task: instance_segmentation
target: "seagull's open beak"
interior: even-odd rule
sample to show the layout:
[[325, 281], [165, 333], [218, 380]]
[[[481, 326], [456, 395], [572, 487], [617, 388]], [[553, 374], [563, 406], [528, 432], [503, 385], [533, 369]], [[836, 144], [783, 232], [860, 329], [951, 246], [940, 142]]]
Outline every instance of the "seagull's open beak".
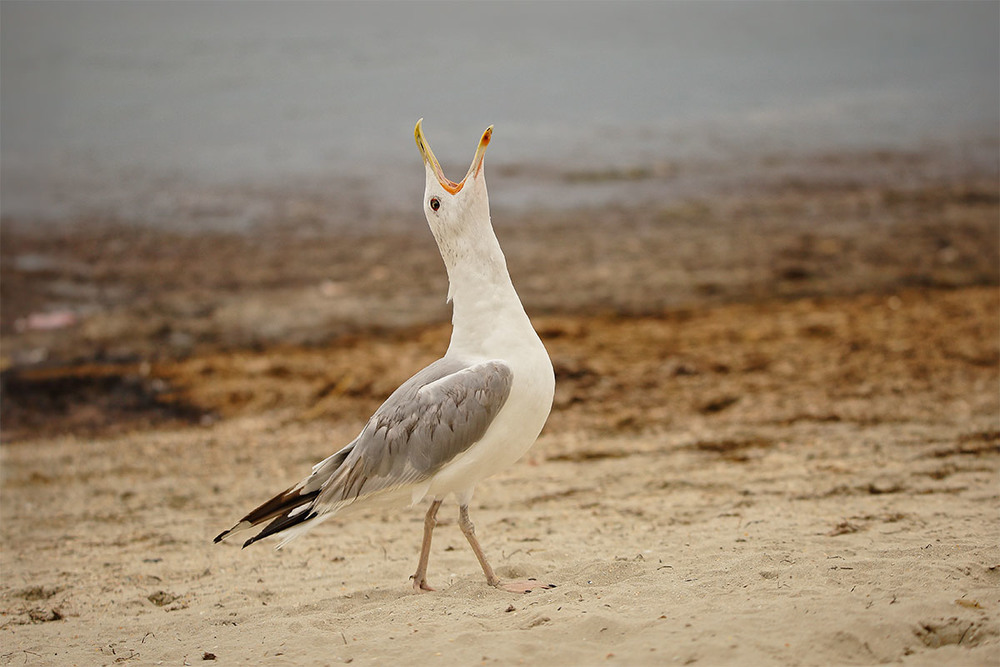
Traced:
[[466, 175], [461, 182], [455, 183], [445, 176], [439, 163], [424, 136], [422, 130], [422, 118], [417, 123], [415, 129], [415, 140], [426, 164], [431, 167], [441, 187], [453, 195], [461, 191], [467, 180], [471, 177], [475, 178], [481, 171], [486, 150], [491, 138], [493, 126], [488, 127], [483, 134], [478, 146], [472, 163]]

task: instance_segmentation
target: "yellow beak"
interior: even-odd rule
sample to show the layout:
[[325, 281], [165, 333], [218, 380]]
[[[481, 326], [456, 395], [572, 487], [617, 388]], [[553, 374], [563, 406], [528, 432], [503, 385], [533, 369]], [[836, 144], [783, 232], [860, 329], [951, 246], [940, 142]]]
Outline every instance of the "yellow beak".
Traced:
[[423, 134], [422, 127], [422, 118], [416, 123], [414, 135], [417, 145], [426, 164], [430, 165], [441, 187], [453, 195], [461, 191], [470, 176], [474, 178], [481, 172], [486, 149], [491, 139], [493, 126], [488, 127], [483, 134], [478, 146], [472, 163], [465, 177], [458, 183], [452, 181], [445, 176], [440, 165]]

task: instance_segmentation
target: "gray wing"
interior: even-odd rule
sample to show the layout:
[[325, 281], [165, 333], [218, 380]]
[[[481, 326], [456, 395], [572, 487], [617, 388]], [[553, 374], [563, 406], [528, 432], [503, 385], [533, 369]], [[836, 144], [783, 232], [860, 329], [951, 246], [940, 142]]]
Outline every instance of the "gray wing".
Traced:
[[273, 534], [288, 531], [283, 544], [313, 524], [312, 520], [336, 511], [362, 497], [427, 480], [451, 460], [480, 440], [509, 397], [513, 374], [505, 362], [494, 360], [470, 365], [442, 358], [419, 372], [398, 388], [375, 413], [355, 440], [339, 451], [316, 465], [308, 477], [254, 509], [232, 528], [215, 537], [215, 542], [269, 521], [259, 533], [245, 542], [244, 547]]
[[441, 359], [422, 370], [398, 388], [373, 415], [355, 441], [339, 453], [345, 455], [323, 484], [314, 506], [338, 506], [372, 493], [426, 480], [458, 455], [480, 440], [508, 398], [513, 378], [511, 369], [501, 361], [495, 360], [469, 365], [454, 360]]

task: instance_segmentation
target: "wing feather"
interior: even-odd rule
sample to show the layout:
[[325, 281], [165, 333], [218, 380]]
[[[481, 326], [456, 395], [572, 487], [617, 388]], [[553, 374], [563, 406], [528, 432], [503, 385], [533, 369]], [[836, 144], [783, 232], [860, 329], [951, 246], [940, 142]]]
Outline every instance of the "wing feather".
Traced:
[[353, 442], [313, 467], [312, 473], [294, 486], [258, 507], [233, 528], [217, 537], [216, 541], [269, 520], [263, 530], [244, 544], [248, 545], [264, 537], [293, 528], [284, 542], [305, 531], [307, 523], [317, 523], [327, 516], [360, 499], [385, 493], [402, 487], [421, 484], [481, 439], [508, 399], [513, 379], [512, 371], [503, 361], [494, 360], [470, 364], [445, 358], [430, 365], [404, 383], [383, 403]]
[[316, 506], [331, 505], [361, 496], [426, 480], [452, 460], [480, 440], [507, 400], [512, 382], [512, 372], [504, 362], [496, 360], [467, 365], [441, 360], [413, 378], [398, 389], [376, 412], [353, 444], [352, 450], [315, 500]]

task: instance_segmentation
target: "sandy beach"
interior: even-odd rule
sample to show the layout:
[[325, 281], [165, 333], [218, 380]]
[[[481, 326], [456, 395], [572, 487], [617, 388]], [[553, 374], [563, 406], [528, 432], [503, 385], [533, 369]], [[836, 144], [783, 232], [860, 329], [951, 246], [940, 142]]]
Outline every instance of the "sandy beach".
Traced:
[[[551, 419], [528, 457], [478, 488], [472, 507], [480, 538], [502, 576], [532, 576], [558, 587], [521, 596], [489, 589], [457, 525], [455, 504], [444, 504], [428, 571], [434, 594], [410, 591], [424, 516], [420, 507], [333, 520], [282, 550], [212, 545], [211, 537], [353, 437], [370, 413], [399, 382], [443, 352], [449, 336], [445, 275], [429, 234], [415, 214], [413, 229], [346, 237], [300, 221], [254, 234], [172, 234], [118, 220], [88, 220], [44, 234], [22, 219], [3, 221], [3, 350], [0, 664], [413, 664], [990, 665], [1000, 660], [1000, 313], [996, 174], [977, 178], [890, 179], [877, 186], [826, 177], [777, 183], [664, 206], [616, 207], [494, 219], [516, 284], [554, 362], [558, 387]], [[38, 312], [69, 312], [73, 318], [46, 327]]]

